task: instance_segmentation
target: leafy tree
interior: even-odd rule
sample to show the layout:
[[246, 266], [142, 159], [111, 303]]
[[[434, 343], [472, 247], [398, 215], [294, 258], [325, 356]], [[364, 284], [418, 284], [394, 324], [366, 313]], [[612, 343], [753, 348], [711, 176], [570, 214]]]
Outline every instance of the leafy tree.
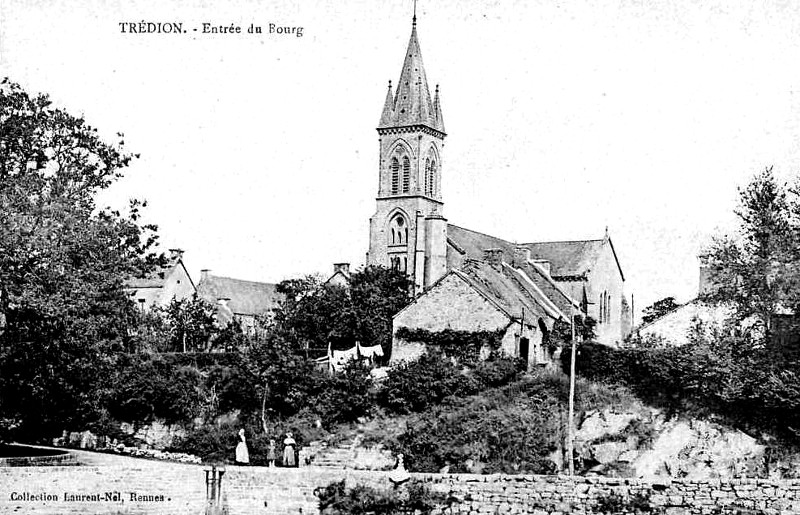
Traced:
[[216, 307], [200, 297], [195, 293], [190, 299], [179, 299], [173, 298], [171, 302], [159, 310], [163, 314], [169, 333], [171, 350], [184, 352], [191, 351], [209, 351], [213, 345], [213, 339], [220, 330], [216, 322]]
[[347, 290], [340, 286], [324, 284], [318, 276], [311, 275], [298, 279], [285, 280], [278, 284], [277, 291], [285, 296], [276, 311], [273, 330], [283, 338], [293, 343], [297, 349], [323, 356], [330, 342], [334, 348], [348, 348], [353, 346], [355, 326], [354, 314]]
[[351, 277], [349, 287], [326, 284], [317, 276], [307, 276], [303, 278], [284, 281], [279, 284], [277, 290], [286, 297], [275, 314], [274, 330], [284, 338], [297, 344], [300, 349], [311, 349], [322, 355], [327, 349], [329, 344], [336, 350], [352, 348], [356, 341], [368, 346], [381, 344], [387, 356], [391, 349], [391, 325], [393, 315], [410, 301], [410, 281], [403, 272], [376, 266], [369, 266], [354, 273]]
[[800, 233], [800, 204], [796, 190], [791, 190], [776, 181], [771, 167], [759, 174], [744, 188], [739, 191], [739, 208], [735, 211], [739, 221], [739, 233], [732, 237], [721, 237], [714, 240], [702, 257], [712, 274], [715, 289], [707, 296], [712, 300], [731, 302], [736, 307], [738, 320], [752, 319], [763, 336], [768, 337], [773, 330], [776, 315], [788, 310], [796, 312], [800, 304], [800, 248], [798, 244]]
[[657, 301], [644, 309], [642, 317], [642, 323], [646, 324], [655, 320], [681, 306], [675, 301], [675, 297], [671, 296]]
[[386, 359], [391, 356], [392, 331], [392, 317], [410, 302], [411, 298], [412, 284], [407, 275], [402, 271], [371, 265], [353, 274], [350, 281], [350, 292], [355, 314], [361, 324], [356, 336], [362, 344], [370, 346], [375, 345], [382, 345]]
[[111, 145], [101, 140], [97, 132], [82, 119], [52, 106], [46, 95], [30, 96], [19, 86], [4, 79], [0, 85], [0, 310], [7, 324], [0, 340], [0, 418], [14, 419], [29, 437], [85, 422], [95, 416], [111, 365], [108, 352], [120, 348], [135, 310], [122, 288], [124, 278], [146, 273], [162, 260], [150, 251], [156, 241], [155, 226], [139, 224], [141, 203], [133, 201], [127, 214], [96, 207], [95, 194], [110, 185], [133, 158], [123, 151], [123, 141]]

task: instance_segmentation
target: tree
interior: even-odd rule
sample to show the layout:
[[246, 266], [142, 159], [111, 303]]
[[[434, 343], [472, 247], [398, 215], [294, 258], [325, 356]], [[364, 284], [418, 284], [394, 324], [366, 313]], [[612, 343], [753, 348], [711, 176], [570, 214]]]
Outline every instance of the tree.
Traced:
[[680, 306], [675, 300], [675, 297], [671, 296], [657, 301], [645, 308], [644, 307], [642, 318], [642, 323], [645, 324], [649, 323], [674, 310]]
[[124, 277], [144, 275], [163, 259], [150, 251], [156, 241], [155, 226], [140, 224], [141, 203], [132, 200], [128, 214], [96, 207], [94, 195], [117, 179], [133, 157], [123, 151], [123, 141], [110, 145], [101, 140], [97, 132], [82, 119], [52, 106], [46, 95], [29, 96], [21, 87], [4, 79], [0, 85], [0, 311], [7, 322], [0, 341], [0, 418], [12, 419], [31, 436], [82, 424], [95, 417], [111, 364], [109, 355], [124, 340], [135, 309], [123, 290]]
[[201, 352], [211, 350], [214, 338], [219, 331], [216, 321], [216, 308], [207, 301], [201, 298], [195, 293], [190, 299], [173, 299], [170, 303], [159, 310], [163, 315], [169, 331], [170, 341], [170, 350], [181, 352]]
[[356, 336], [362, 344], [367, 346], [382, 345], [386, 359], [391, 355], [392, 333], [392, 317], [411, 301], [412, 283], [406, 274], [399, 270], [371, 265], [353, 274], [350, 281], [350, 293], [355, 313], [361, 324]]
[[797, 189], [791, 190], [776, 181], [770, 167], [756, 175], [747, 187], [739, 190], [739, 207], [735, 212], [739, 220], [738, 234], [715, 239], [701, 257], [709, 268], [713, 279], [714, 289], [707, 297], [712, 300], [728, 302], [735, 306], [737, 320], [751, 319], [763, 338], [768, 339], [773, 330], [776, 316], [783, 312], [796, 311], [800, 306], [800, 205]]
[[280, 282], [276, 290], [285, 297], [275, 314], [274, 330], [284, 338], [295, 343], [298, 349], [311, 349], [320, 353], [330, 345], [334, 350], [351, 349], [357, 341], [366, 346], [382, 345], [387, 356], [391, 349], [392, 317], [410, 301], [410, 281], [404, 272], [377, 266], [369, 266], [352, 274], [348, 287], [325, 284], [316, 275]]

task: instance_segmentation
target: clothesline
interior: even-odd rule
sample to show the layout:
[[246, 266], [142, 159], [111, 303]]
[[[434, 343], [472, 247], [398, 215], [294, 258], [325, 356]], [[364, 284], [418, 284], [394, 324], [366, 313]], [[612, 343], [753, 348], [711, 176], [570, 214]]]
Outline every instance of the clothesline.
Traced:
[[342, 371], [349, 361], [361, 359], [373, 359], [376, 357], [383, 357], [384, 355], [381, 345], [369, 346], [362, 346], [358, 341], [352, 348], [344, 350], [332, 350], [330, 342], [328, 345], [328, 362], [330, 371]]

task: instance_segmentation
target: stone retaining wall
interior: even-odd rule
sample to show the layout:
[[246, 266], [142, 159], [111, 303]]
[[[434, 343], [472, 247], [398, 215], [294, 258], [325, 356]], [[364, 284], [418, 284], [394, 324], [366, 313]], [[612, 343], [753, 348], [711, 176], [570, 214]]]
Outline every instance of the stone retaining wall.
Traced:
[[[411, 474], [416, 478], [429, 484], [432, 489], [451, 495], [456, 501], [443, 512], [449, 514], [468, 514], [523, 513], [541, 515], [592, 514], [601, 500], [617, 494], [624, 499], [639, 493], [654, 506], [663, 508], [668, 515], [730, 513], [765, 513], [786, 515], [800, 512], [800, 481], [737, 480], [727, 481], [669, 481], [661, 483], [609, 478], [569, 478], [564, 476], [436, 474]], [[168, 463], [78, 451], [79, 467], [16, 467], [0, 468], [0, 513], [30, 513], [54, 515], [78, 513], [109, 514], [145, 514], [203, 515], [205, 508], [205, 474], [203, 466]], [[314, 467], [291, 469], [229, 466], [223, 478], [223, 499], [227, 506], [229, 515], [318, 513], [314, 489], [344, 478], [348, 484], [364, 483], [373, 486], [389, 488], [387, 473]], [[76, 496], [98, 494], [97, 498], [65, 498], [65, 494]]]

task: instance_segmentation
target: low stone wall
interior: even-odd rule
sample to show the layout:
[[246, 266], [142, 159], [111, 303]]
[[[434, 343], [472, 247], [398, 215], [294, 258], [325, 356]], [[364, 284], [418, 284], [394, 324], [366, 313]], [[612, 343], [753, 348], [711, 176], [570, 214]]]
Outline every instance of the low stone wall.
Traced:
[[[570, 478], [563, 476], [438, 474], [411, 474], [435, 490], [450, 495], [455, 503], [443, 510], [445, 514], [489, 514], [502, 513], [548, 515], [586, 515], [598, 512], [597, 505], [616, 496], [627, 500], [638, 493], [653, 506], [663, 508], [667, 515], [733, 513], [739, 509], [746, 513], [789, 514], [800, 513], [800, 481], [775, 481], [746, 479], [726, 481], [672, 481], [657, 483], [636, 480], [603, 478]], [[77, 451], [81, 467], [24, 467], [0, 469], [0, 513], [29, 513], [55, 515], [78, 513], [109, 514], [146, 514], [202, 515], [205, 509], [205, 472], [202, 466], [160, 462]], [[224, 473], [222, 497], [230, 515], [318, 513], [315, 489], [344, 478], [351, 485], [359, 483], [390, 488], [387, 472], [344, 470], [316, 467], [292, 469], [229, 466]]]
[[[776, 481], [749, 479], [736, 479], [728, 481], [689, 481], [675, 480], [655, 483], [631, 479], [577, 477], [573, 479], [565, 476], [497, 475], [486, 476], [468, 475], [413, 474], [428, 483], [435, 490], [453, 495], [459, 501], [446, 510], [445, 514], [508, 513], [514, 514], [529, 513], [540, 515], [590, 514], [603, 512], [598, 507], [612, 505], [614, 496], [627, 504], [638, 495], [640, 500], [647, 500], [650, 507], [660, 508], [668, 515], [730, 513], [759, 513], [787, 515], [800, 513], [800, 480]], [[633, 509], [613, 513], [633, 513]]]

